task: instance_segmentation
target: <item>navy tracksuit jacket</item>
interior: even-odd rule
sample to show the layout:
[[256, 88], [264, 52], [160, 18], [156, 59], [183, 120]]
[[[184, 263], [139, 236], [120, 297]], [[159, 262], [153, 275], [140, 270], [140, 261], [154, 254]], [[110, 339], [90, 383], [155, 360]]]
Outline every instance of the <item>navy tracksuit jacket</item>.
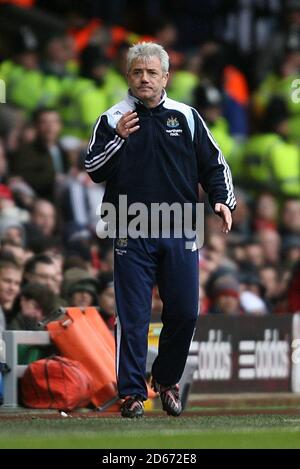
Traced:
[[[165, 91], [157, 108], [147, 108], [136, 98], [129, 94], [126, 99], [117, 104], [100, 116], [95, 125], [86, 156], [85, 168], [94, 182], [107, 181], [104, 201], [117, 205], [119, 194], [127, 194], [128, 204], [140, 201], [148, 206], [152, 203], [198, 203], [198, 182], [207, 191], [212, 208], [218, 202], [225, 204], [232, 210], [236, 206], [230, 170], [224, 158], [201, 117], [193, 108], [168, 98]], [[198, 251], [185, 250], [186, 239], [172, 237], [168, 239], [161, 238], [115, 239], [114, 273], [117, 319], [116, 335], [118, 388], [120, 397], [137, 395], [146, 400], [147, 394], [145, 375], [147, 348], [147, 339], [151, 310], [152, 287], [157, 282], [163, 305], [163, 328], [160, 336], [158, 356], [153, 365], [152, 375], [160, 385], [172, 385], [179, 381], [183, 372], [198, 313]], [[134, 110], [138, 113], [140, 129], [124, 140], [116, 134], [115, 128], [122, 115], [129, 110]]]

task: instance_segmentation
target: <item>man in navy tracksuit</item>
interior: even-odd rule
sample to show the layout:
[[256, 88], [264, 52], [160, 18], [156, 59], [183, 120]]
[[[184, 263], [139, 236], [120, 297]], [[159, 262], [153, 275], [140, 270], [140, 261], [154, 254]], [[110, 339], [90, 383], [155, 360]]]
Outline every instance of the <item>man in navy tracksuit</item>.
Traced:
[[[153, 203], [183, 204], [190, 203], [194, 208], [198, 201], [198, 183], [202, 184], [213, 208], [223, 219], [223, 232], [227, 233], [231, 227], [231, 212], [235, 205], [230, 169], [202, 119], [195, 110], [184, 104], [169, 99], [164, 91], [168, 78], [169, 57], [160, 45], [152, 43], [142, 43], [131, 47], [128, 54], [128, 96], [99, 117], [95, 125], [89, 144], [86, 160], [86, 170], [95, 182], [107, 181], [104, 202], [110, 202], [117, 206], [119, 195], [126, 195], [128, 206], [138, 201], [150, 209]], [[129, 235], [116, 237], [114, 248], [114, 275], [117, 319], [116, 336], [117, 375], [119, 395], [124, 399], [121, 410], [122, 417], [139, 417], [143, 415], [143, 401], [147, 399], [147, 390], [145, 378], [147, 350], [147, 339], [151, 310], [152, 286], [157, 282], [163, 305], [162, 321], [163, 327], [159, 342], [159, 352], [152, 368], [152, 383], [155, 390], [159, 392], [163, 408], [168, 414], [176, 416], [181, 413], [178, 384], [184, 369], [198, 314], [198, 251], [186, 248], [186, 236], [176, 237], [172, 231], [168, 239], [162, 236], [133, 238]]]

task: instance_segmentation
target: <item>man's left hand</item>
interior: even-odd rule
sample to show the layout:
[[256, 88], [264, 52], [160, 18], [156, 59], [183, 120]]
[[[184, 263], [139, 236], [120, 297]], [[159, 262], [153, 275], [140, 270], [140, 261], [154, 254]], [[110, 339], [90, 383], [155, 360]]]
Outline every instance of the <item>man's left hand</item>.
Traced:
[[221, 203], [216, 203], [214, 209], [216, 213], [220, 215], [223, 221], [222, 230], [223, 233], [228, 234], [231, 229], [232, 223], [232, 218], [230, 209], [225, 205]]

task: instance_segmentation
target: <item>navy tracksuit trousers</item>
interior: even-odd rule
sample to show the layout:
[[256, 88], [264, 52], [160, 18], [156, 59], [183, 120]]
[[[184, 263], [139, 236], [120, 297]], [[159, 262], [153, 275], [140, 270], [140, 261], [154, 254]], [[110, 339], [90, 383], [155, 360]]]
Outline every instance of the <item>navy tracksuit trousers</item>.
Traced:
[[116, 359], [118, 390], [121, 398], [137, 395], [146, 400], [147, 396], [147, 388], [145, 380], [148, 339], [148, 332], [151, 313], [152, 293], [153, 285], [157, 283], [163, 304], [162, 320], [163, 326], [159, 341], [159, 352], [152, 368], [152, 375], [159, 384], [170, 385], [178, 383], [183, 373], [198, 314], [199, 283], [198, 264], [198, 250], [193, 251], [185, 248], [186, 239], [172, 237], [168, 239], [163, 238], [153, 239], [133, 238], [116, 239], [114, 249], [114, 275], [117, 319], [116, 334]]

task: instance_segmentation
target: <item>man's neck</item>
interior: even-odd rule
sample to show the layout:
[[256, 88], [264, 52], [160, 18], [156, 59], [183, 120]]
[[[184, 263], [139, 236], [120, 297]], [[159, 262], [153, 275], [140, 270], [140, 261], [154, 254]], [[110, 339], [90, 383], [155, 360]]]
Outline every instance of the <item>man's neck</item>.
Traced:
[[152, 109], [158, 106], [160, 102], [160, 100], [150, 101], [141, 100], [141, 101], [144, 105], [146, 107], [150, 109]]

